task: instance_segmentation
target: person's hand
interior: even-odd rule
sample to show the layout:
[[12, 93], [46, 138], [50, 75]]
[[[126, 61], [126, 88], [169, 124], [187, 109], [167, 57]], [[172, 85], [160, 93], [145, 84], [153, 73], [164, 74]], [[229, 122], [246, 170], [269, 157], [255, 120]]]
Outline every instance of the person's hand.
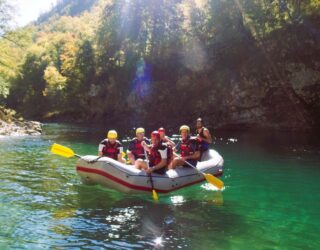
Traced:
[[98, 161], [99, 159], [103, 157], [104, 156], [100, 156], [92, 160], [88, 161], [88, 163], [94, 163]]
[[184, 160], [182, 161], [186, 161], [190, 158], [188, 156], [185, 156], [181, 158]]
[[142, 141], [141, 144], [141, 146], [145, 147], [147, 145], [145, 141]]
[[198, 134], [197, 139], [200, 143], [202, 140], [203, 140]]
[[151, 167], [149, 167], [146, 171], [147, 174], [151, 174], [153, 172], [153, 168]]

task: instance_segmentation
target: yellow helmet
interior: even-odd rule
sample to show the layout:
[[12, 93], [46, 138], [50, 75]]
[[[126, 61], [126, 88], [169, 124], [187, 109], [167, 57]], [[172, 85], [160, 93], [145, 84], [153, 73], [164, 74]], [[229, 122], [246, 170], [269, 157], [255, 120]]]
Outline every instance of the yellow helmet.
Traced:
[[186, 130], [189, 134], [190, 130], [189, 126], [185, 125], [182, 125], [179, 130], [181, 132], [182, 130]]
[[117, 135], [118, 136], [116, 131], [114, 130], [109, 130], [107, 136], [108, 139], [117, 139]]
[[144, 128], [140, 127], [136, 129], [136, 135], [139, 133], [145, 133], [145, 132]]

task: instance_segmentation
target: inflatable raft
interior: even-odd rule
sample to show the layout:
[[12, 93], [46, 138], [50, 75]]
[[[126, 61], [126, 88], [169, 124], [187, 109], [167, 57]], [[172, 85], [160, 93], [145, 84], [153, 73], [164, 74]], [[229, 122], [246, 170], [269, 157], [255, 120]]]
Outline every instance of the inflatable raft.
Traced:
[[[80, 158], [77, 163], [76, 169], [84, 184], [99, 184], [105, 187], [128, 193], [133, 193], [152, 192], [150, 177], [145, 171], [136, 169], [134, 166], [124, 164], [107, 157], [103, 157], [92, 163], [89, 162], [95, 160], [98, 156], [88, 155]], [[174, 170], [169, 170], [163, 175], [152, 173], [152, 177], [154, 188], [158, 193], [166, 193], [204, 181], [204, 176], [193, 168], [185, 167], [181, 167]], [[201, 159], [196, 166], [198, 170], [204, 173], [208, 173], [218, 177], [223, 174], [223, 165], [224, 161], [221, 155], [212, 149], [204, 152]]]

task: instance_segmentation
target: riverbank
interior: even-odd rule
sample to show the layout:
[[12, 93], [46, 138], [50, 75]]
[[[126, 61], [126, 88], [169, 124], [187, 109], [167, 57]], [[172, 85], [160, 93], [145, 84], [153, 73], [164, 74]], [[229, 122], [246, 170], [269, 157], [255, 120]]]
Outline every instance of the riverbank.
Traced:
[[41, 123], [36, 121], [27, 121], [25, 120], [21, 117], [17, 117], [16, 113], [14, 110], [8, 109], [5, 108], [0, 106], [0, 136], [16, 136], [37, 135], [41, 135], [42, 131]]

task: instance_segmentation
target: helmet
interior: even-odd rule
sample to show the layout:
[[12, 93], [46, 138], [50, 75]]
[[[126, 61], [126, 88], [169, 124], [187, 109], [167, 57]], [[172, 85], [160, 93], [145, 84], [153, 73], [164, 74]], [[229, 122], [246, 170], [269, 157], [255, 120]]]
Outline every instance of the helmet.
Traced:
[[144, 128], [140, 127], [136, 129], [136, 135], [139, 133], [145, 133], [145, 132]]
[[160, 135], [158, 131], [153, 131], [151, 134], [151, 138], [154, 137], [156, 137], [159, 141], [160, 139]]
[[181, 132], [182, 130], [186, 130], [189, 134], [190, 129], [189, 126], [185, 125], [182, 125], [179, 130]]
[[108, 139], [117, 139], [117, 135], [118, 136], [116, 131], [114, 130], [109, 130], [107, 136]]
[[165, 129], [162, 127], [161, 126], [158, 130], [159, 134], [161, 132], [165, 132]]

